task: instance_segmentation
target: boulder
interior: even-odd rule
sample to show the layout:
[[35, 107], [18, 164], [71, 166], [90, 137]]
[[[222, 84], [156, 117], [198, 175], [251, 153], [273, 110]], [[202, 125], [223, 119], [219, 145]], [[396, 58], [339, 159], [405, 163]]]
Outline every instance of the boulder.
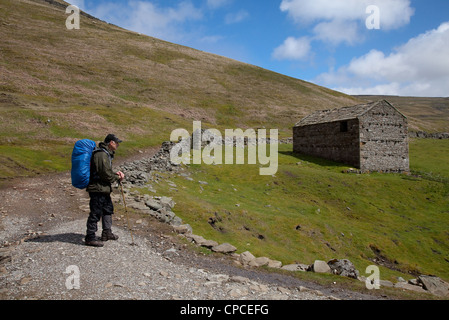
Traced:
[[245, 277], [239, 276], [231, 276], [229, 280], [230, 282], [234, 282], [242, 284], [248, 284], [250, 281], [251, 280]]
[[144, 204], [140, 202], [136, 202], [134, 201], [129, 203], [126, 205], [130, 208], [137, 210], [145, 211], [148, 210], [148, 207]]
[[282, 267], [282, 263], [281, 261], [273, 260], [270, 259], [268, 263], [268, 267], [270, 268], [274, 268], [278, 269]]
[[200, 245], [200, 246], [205, 247], [210, 249], [211, 248], [218, 245], [219, 244], [215, 241], [211, 240], [207, 240], [203, 241]]
[[311, 270], [317, 273], [331, 273], [331, 269], [328, 264], [325, 261], [317, 260], [312, 264], [311, 269]]
[[147, 200], [145, 203], [146, 206], [155, 211], [158, 211], [162, 209], [163, 207], [160, 202], [154, 199], [149, 199], [151, 200]]
[[249, 265], [253, 267], [259, 267], [268, 265], [269, 261], [269, 258], [265, 257], [259, 257], [257, 258], [256, 258], [251, 261], [250, 261]]
[[241, 253], [239, 257], [239, 260], [242, 265], [245, 266], [249, 265], [251, 261], [255, 260], [255, 256], [250, 253], [252, 252], [246, 251], [242, 253]]
[[189, 239], [199, 245], [200, 245], [206, 241], [206, 239], [201, 236], [193, 234], [188, 234], [190, 235], [186, 235], [188, 239]]
[[165, 223], [170, 223], [176, 216], [173, 212], [168, 210], [162, 209], [160, 211], [160, 215], [159, 220]]
[[422, 275], [418, 277], [418, 279], [422, 284], [424, 289], [425, 289], [431, 293], [438, 296], [444, 296], [449, 297], [449, 284], [438, 277], [434, 276]]
[[394, 285], [391, 281], [385, 280], [379, 280], [380, 286], [383, 287], [394, 287]]
[[344, 276], [352, 278], [357, 279], [359, 275], [359, 271], [355, 268], [351, 261], [350, 261], [346, 259], [332, 259], [334, 260], [330, 260], [327, 264], [331, 269], [333, 274]]
[[185, 225], [173, 226], [174, 231], [179, 234], [185, 234], [192, 233], [192, 227], [188, 224], [183, 224]]
[[180, 226], [184, 224], [183, 223], [182, 219], [177, 216], [174, 216], [172, 220], [170, 221], [170, 225], [176, 227], [176, 226]]
[[175, 205], [175, 203], [171, 197], [162, 196], [160, 200], [160, 204], [163, 208], [164, 207], [169, 210], [173, 209]]
[[234, 252], [238, 249], [237, 248], [228, 243], [225, 243], [218, 245], [211, 248], [211, 250], [218, 253], [229, 254]]
[[404, 282], [399, 282], [394, 284], [394, 288], [398, 288], [408, 290], [417, 292], [421, 293], [425, 293], [428, 292], [419, 286], [417, 286]]

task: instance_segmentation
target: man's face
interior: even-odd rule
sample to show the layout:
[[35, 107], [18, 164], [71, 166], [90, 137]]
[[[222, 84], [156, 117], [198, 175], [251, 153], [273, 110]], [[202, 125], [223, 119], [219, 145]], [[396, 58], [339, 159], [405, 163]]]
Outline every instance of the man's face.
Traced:
[[112, 151], [116, 151], [119, 145], [120, 144], [114, 141], [110, 141], [109, 143], [109, 147]]

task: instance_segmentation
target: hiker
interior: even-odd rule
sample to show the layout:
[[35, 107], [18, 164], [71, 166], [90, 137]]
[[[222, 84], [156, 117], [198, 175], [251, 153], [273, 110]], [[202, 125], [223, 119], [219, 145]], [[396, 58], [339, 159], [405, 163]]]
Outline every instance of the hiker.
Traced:
[[[112, 162], [115, 152], [122, 141], [113, 134], [109, 134], [105, 139], [104, 142], [100, 142], [98, 147], [93, 152], [91, 163], [91, 171], [89, 184], [86, 190], [89, 194], [90, 198], [90, 213], [87, 222], [87, 228], [85, 240], [85, 244], [89, 246], [102, 247], [104, 241], [113, 240], [118, 240], [118, 236], [112, 233], [112, 216], [114, 209], [110, 194], [112, 191], [112, 184], [118, 181], [121, 182], [125, 176], [121, 171], [114, 173], [112, 169]], [[102, 229], [101, 241], [96, 239], [97, 223], [102, 220]]]

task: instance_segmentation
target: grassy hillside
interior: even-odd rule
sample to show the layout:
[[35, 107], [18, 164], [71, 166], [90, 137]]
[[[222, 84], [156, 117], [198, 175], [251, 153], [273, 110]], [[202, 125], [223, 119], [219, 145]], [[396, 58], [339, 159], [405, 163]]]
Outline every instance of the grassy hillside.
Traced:
[[[229, 242], [239, 248], [239, 253], [248, 250], [257, 256], [267, 256], [287, 264], [297, 262], [310, 264], [317, 259], [326, 260], [349, 258], [363, 274], [368, 265], [377, 264], [382, 265], [381, 278], [395, 281], [399, 275], [407, 279], [413, 278], [418, 274], [433, 274], [449, 280], [449, 200], [449, 174], [447, 163], [449, 156], [449, 140], [413, 140], [411, 144], [411, 176], [399, 174], [355, 174], [341, 173], [348, 168], [340, 164], [292, 153], [292, 145], [281, 145], [279, 153], [279, 169], [275, 176], [260, 176], [258, 165], [191, 165], [193, 182], [182, 177], [167, 177], [178, 186], [176, 191], [168, 184], [155, 185], [159, 191], [172, 196], [177, 203], [175, 212], [192, 226], [196, 234], [221, 242]], [[429, 157], [429, 151], [437, 151], [433, 155]], [[197, 182], [206, 181], [207, 185]]]
[[40, 0], [1, 0], [0, 5], [0, 18], [2, 38], [0, 46], [0, 177], [5, 177], [70, 168], [69, 156], [74, 140], [81, 138], [101, 139], [109, 132], [115, 132], [126, 140], [120, 154], [128, 154], [144, 147], [156, 145], [168, 139], [173, 128], [192, 128], [192, 120], [201, 120], [207, 125], [219, 128], [237, 128], [256, 127], [278, 128], [285, 137], [291, 135], [291, 128], [298, 119], [316, 109], [340, 107], [357, 103], [358, 99], [305, 82], [233, 60], [156, 39], [125, 30], [101, 21], [81, 16], [80, 30], [66, 30], [65, 21], [68, 16], [62, 8]]

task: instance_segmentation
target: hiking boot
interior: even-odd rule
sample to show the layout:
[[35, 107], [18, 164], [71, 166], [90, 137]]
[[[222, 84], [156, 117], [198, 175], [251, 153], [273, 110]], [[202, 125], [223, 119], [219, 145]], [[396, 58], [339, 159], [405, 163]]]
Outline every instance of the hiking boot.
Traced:
[[103, 242], [95, 239], [89, 240], [86, 239], [85, 241], [85, 245], [87, 246], [98, 247], [102, 247], [104, 246]]
[[101, 238], [101, 241], [116, 240], [120, 239], [119, 238], [118, 236], [113, 234], [111, 230], [103, 230]]

